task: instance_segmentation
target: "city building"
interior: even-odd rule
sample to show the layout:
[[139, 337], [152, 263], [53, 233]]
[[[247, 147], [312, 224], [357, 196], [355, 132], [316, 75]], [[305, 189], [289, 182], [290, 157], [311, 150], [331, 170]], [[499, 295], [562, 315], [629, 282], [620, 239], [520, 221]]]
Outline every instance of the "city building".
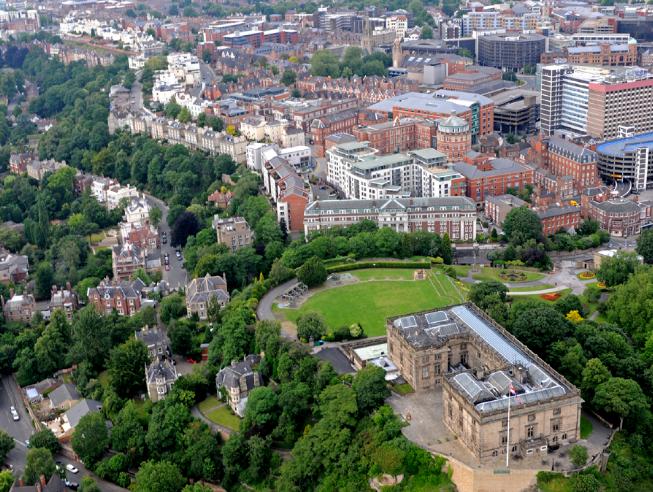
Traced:
[[484, 212], [487, 217], [495, 224], [501, 227], [508, 213], [514, 208], [527, 207], [529, 206], [527, 202], [511, 194], [506, 194], [497, 196], [491, 195], [485, 196]]
[[615, 199], [603, 201], [590, 201], [587, 210], [588, 216], [598, 222], [601, 229], [608, 231], [611, 235], [619, 237], [630, 237], [640, 233], [642, 224], [651, 223], [651, 206], [650, 202], [644, 202], [640, 203], [625, 199]]
[[241, 248], [251, 246], [252, 242], [252, 231], [244, 217], [232, 217], [222, 218], [218, 215], [215, 215], [213, 221], [213, 227], [216, 231], [218, 243], [223, 244], [233, 252]]
[[385, 154], [432, 147], [436, 145], [435, 137], [437, 126], [437, 122], [419, 118], [396, 118], [395, 120], [371, 125], [360, 125], [353, 127], [351, 133], [359, 142], [367, 141], [372, 148], [377, 149], [379, 153]]
[[478, 38], [478, 61], [480, 65], [493, 67], [505, 70], [519, 70], [528, 65], [535, 67], [539, 62], [541, 56], [545, 51], [546, 37], [539, 34], [511, 34], [495, 34], [483, 35]]
[[149, 222], [150, 207], [144, 196], [131, 198], [124, 210], [123, 218], [126, 223], [132, 225], [143, 225]]
[[130, 316], [141, 310], [143, 297], [142, 292], [146, 286], [143, 281], [138, 278], [132, 281], [109, 281], [108, 279], [102, 280], [98, 286], [87, 290], [87, 296], [89, 304], [92, 304], [100, 313], [109, 314], [115, 310], [120, 315]]
[[240, 362], [234, 361], [228, 366], [220, 370], [217, 374], [215, 380], [217, 397], [227, 402], [234, 413], [242, 418], [244, 415], [249, 394], [254, 389], [263, 385], [263, 376], [256, 368], [260, 361], [260, 357], [256, 355], [248, 355]]
[[296, 44], [299, 42], [299, 35], [298, 31], [289, 29], [274, 29], [263, 31], [259, 30], [237, 31], [223, 36], [222, 41], [225, 46], [233, 48], [250, 46], [254, 48], [258, 48], [265, 43]]
[[546, 165], [552, 174], [556, 176], [567, 176], [572, 178], [574, 192], [579, 193], [584, 189], [600, 185], [600, 180], [598, 175], [597, 160], [597, 153], [591, 150], [585, 145], [580, 145], [573, 142], [558, 135], [554, 135], [545, 141], [547, 157]]
[[447, 167], [447, 155], [437, 150], [428, 148], [381, 156], [377, 155], [376, 150], [370, 147], [368, 142], [353, 141], [334, 145], [327, 153], [327, 181], [338, 188], [349, 199], [383, 199], [393, 197], [431, 197], [456, 196], [465, 194], [463, 176]]
[[346, 227], [364, 220], [371, 220], [381, 227], [389, 227], [398, 232], [426, 231], [441, 234], [447, 233], [453, 241], [467, 241], [474, 240], [476, 236], [476, 205], [467, 197], [446, 197], [444, 198], [391, 198], [383, 200], [322, 200], [311, 202], [307, 207], [304, 214], [304, 232], [307, 236], [313, 232], [334, 227]]
[[438, 121], [436, 140], [436, 146], [437, 150], [447, 155], [449, 163], [461, 160], [471, 149], [471, 137], [470, 124], [464, 119], [453, 115]]
[[403, 377], [416, 392], [424, 392], [442, 388], [442, 413], [445, 426], [457, 436], [458, 441], [481, 463], [504, 460], [506, 451], [513, 457], [525, 457], [538, 453], [545, 454], [550, 447], [572, 443], [579, 439], [580, 415], [582, 401], [578, 389], [507, 331], [472, 304], [464, 304], [430, 312], [423, 312], [387, 319], [388, 356]]
[[178, 377], [175, 365], [170, 357], [164, 356], [158, 356], [145, 367], [145, 377], [148, 396], [151, 401], [155, 402], [163, 400], [171, 390]]
[[23, 281], [27, 278], [29, 270], [29, 258], [25, 255], [16, 255], [7, 251], [4, 247], [0, 246], [0, 283], [6, 284], [11, 283], [18, 283]]
[[228, 302], [230, 297], [227, 288], [226, 278], [218, 276], [210, 276], [207, 272], [206, 276], [194, 279], [187, 285], [185, 295], [187, 312], [188, 318], [196, 313], [200, 320], [204, 320], [208, 319], [208, 310], [212, 302], [216, 302], [222, 309]]
[[641, 133], [653, 130], [653, 75], [647, 71], [638, 67], [607, 67], [575, 66], [560, 64], [541, 67], [541, 129], [543, 136], [551, 136], [557, 130], [576, 136], [589, 136], [600, 140], [615, 138], [627, 131], [631, 133]]
[[502, 74], [501, 70], [492, 67], [474, 66], [469, 65], [462, 70], [449, 73], [443, 82], [443, 88], [449, 90], [473, 92], [483, 93], [484, 89], [495, 85], [502, 80]]
[[127, 242], [120, 245], [114, 245], [112, 248], [112, 256], [113, 278], [120, 280], [128, 280], [134, 277], [139, 270], [145, 271], [147, 266], [146, 251], [138, 246]]
[[159, 328], [158, 326], [150, 327], [146, 325], [146, 326], [139, 330], [135, 330], [135, 339], [141, 341], [147, 347], [149, 356], [152, 360], [159, 357], [170, 355], [169, 344], [165, 331]]
[[424, 93], [410, 92], [390, 98], [372, 105], [367, 109], [386, 115], [390, 121], [401, 117], [419, 117], [432, 120], [446, 118], [454, 115], [464, 119], [469, 123], [472, 136], [472, 143], [476, 142], [479, 136], [492, 133], [494, 126], [494, 103], [490, 98], [474, 93], [440, 89], [432, 93]]
[[474, 164], [466, 162], [453, 163], [453, 169], [462, 175], [465, 179], [466, 195], [476, 201], [479, 207], [483, 205], [486, 197], [492, 195], [505, 195], [509, 189], [522, 190], [529, 184], [533, 184], [533, 169], [518, 163], [510, 159], [500, 158], [485, 158], [479, 162]]
[[494, 103], [494, 129], [499, 132], [506, 134], [510, 133], [514, 134], [533, 133], [537, 130], [537, 125], [540, 119], [540, 96], [539, 92], [519, 88], [515, 88], [498, 93], [490, 96]]
[[644, 190], [653, 187], [653, 132], [599, 143], [596, 148], [598, 172], [605, 181], [629, 181], [635, 190]]
[[20, 322], [27, 323], [31, 322], [36, 310], [35, 298], [30, 294], [15, 294], [13, 289], [10, 289], [10, 296], [8, 300], [4, 300], [4, 296], [0, 296], [5, 321], [10, 322]]
[[64, 288], [59, 288], [55, 285], [52, 286], [49, 308], [52, 313], [56, 309], [61, 309], [65, 314], [68, 321], [72, 321], [74, 313], [78, 308], [79, 304], [78, 295], [73, 291], [69, 281]]
[[576, 230], [580, 224], [581, 220], [581, 211], [580, 207], [570, 206], [552, 206], [536, 213], [540, 219], [542, 226], [542, 233], [546, 236], [554, 234], [562, 230], [567, 232]]

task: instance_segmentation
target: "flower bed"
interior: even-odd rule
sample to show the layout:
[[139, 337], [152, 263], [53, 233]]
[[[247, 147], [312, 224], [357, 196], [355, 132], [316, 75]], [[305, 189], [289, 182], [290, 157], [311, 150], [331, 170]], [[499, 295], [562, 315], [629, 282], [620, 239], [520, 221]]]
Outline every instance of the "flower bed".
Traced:
[[527, 276], [524, 272], [518, 271], [501, 271], [498, 275], [501, 280], [507, 282], [523, 282], [527, 280]]
[[547, 301], [554, 301], [558, 300], [561, 296], [561, 294], [556, 292], [555, 293], [551, 293], [543, 294], [540, 295], [541, 298]]
[[596, 277], [595, 273], [590, 271], [585, 271], [581, 272], [577, 275], [579, 279], [584, 280], [588, 280], [592, 279]]

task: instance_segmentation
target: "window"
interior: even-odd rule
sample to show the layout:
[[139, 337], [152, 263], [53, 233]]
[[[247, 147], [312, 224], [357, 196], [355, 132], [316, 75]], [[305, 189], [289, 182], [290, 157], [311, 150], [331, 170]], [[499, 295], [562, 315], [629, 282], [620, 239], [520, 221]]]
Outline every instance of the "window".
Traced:
[[506, 418], [504, 419], [502, 419], [502, 427], [505, 428], [508, 426], [508, 419]]
[[494, 457], [497, 457], [498, 455], [498, 451], [494, 450], [492, 453], [493, 458]]
[[441, 374], [441, 367], [438, 363], [438, 365], [435, 365], [435, 374], [437, 375]]
[[527, 426], [527, 437], [529, 438], [533, 438], [535, 429], [535, 427], [534, 425], [531, 425]]
[[565, 433], [563, 433], [561, 437], [563, 439], [561, 440], [566, 440], [567, 438], [567, 434]]
[[424, 379], [428, 379], [429, 377], [429, 369], [427, 366], [422, 368], [422, 378]]
[[511, 450], [513, 453], [517, 452], [517, 446], [515, 445], [513, 445], [511, 449]]
[[507, 440], [507, 436], [506, 434], [502, 434], [501, 437], [501, 443], [502, 445], [506, 445], [508, 441]]

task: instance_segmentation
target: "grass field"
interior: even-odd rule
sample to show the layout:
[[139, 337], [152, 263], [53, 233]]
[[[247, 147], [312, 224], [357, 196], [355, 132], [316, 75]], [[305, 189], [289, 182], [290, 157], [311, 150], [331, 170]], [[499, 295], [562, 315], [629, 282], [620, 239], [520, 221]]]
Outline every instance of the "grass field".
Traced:
[[213, 422], [238, 432], [240, 424], [240, 420], [238, 416], [234, 415], [229, 407], [223, 402], [219, 400], [215, 396], [211, 396], [199, 403], [199, 410], [204, 416]]
[[543, 290], [548, 289], [554, 287], [553, 285], [549, 284], [540, 284], [542, 285], [526, 286], [516, 287], [510, 288], [511, 293], [512, 292], [526, 292]]
[[297, 309], [275, 309], [293, 323], [303, 313], [316, 312], [322, 314], [328, 326], [334, 328], [359, 322], [368, 336], [376, 336], [385, 334], [385, 321], [387, 317], [440, 307], [464, 301], [464, 296], [455, 285], [453, 280], [442, 273], [430, 272], [427, 280], [413, 281], [413, 269], [402, 270], [394, 269], [377, 269], [352, 271], [352, 274], [365, 281], [357, 283], [324, 290], [315, 294]]

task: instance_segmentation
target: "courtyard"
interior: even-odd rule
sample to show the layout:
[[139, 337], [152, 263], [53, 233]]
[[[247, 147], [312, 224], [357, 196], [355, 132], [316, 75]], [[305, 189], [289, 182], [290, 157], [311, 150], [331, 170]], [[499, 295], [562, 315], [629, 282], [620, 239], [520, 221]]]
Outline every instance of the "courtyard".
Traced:
[[316, 312], [323, 316], [328, 326], [332, 328], [359, 323], [363, 328], [367, 336], [380, 336], [386, 333], [385, 323], [388, 317], [447, 306], [464, 302], [465, 296], [454, 280], [441, 272], [427, 271], [424, 280], [414, 280], [415, 269], [365, 269], [343, 273], [327, 281], [326, 287], [313, 290], [297, 302], [295, 307], [275, 305], [273, 309], [277, 315], [294, 323], [303, 313]]

